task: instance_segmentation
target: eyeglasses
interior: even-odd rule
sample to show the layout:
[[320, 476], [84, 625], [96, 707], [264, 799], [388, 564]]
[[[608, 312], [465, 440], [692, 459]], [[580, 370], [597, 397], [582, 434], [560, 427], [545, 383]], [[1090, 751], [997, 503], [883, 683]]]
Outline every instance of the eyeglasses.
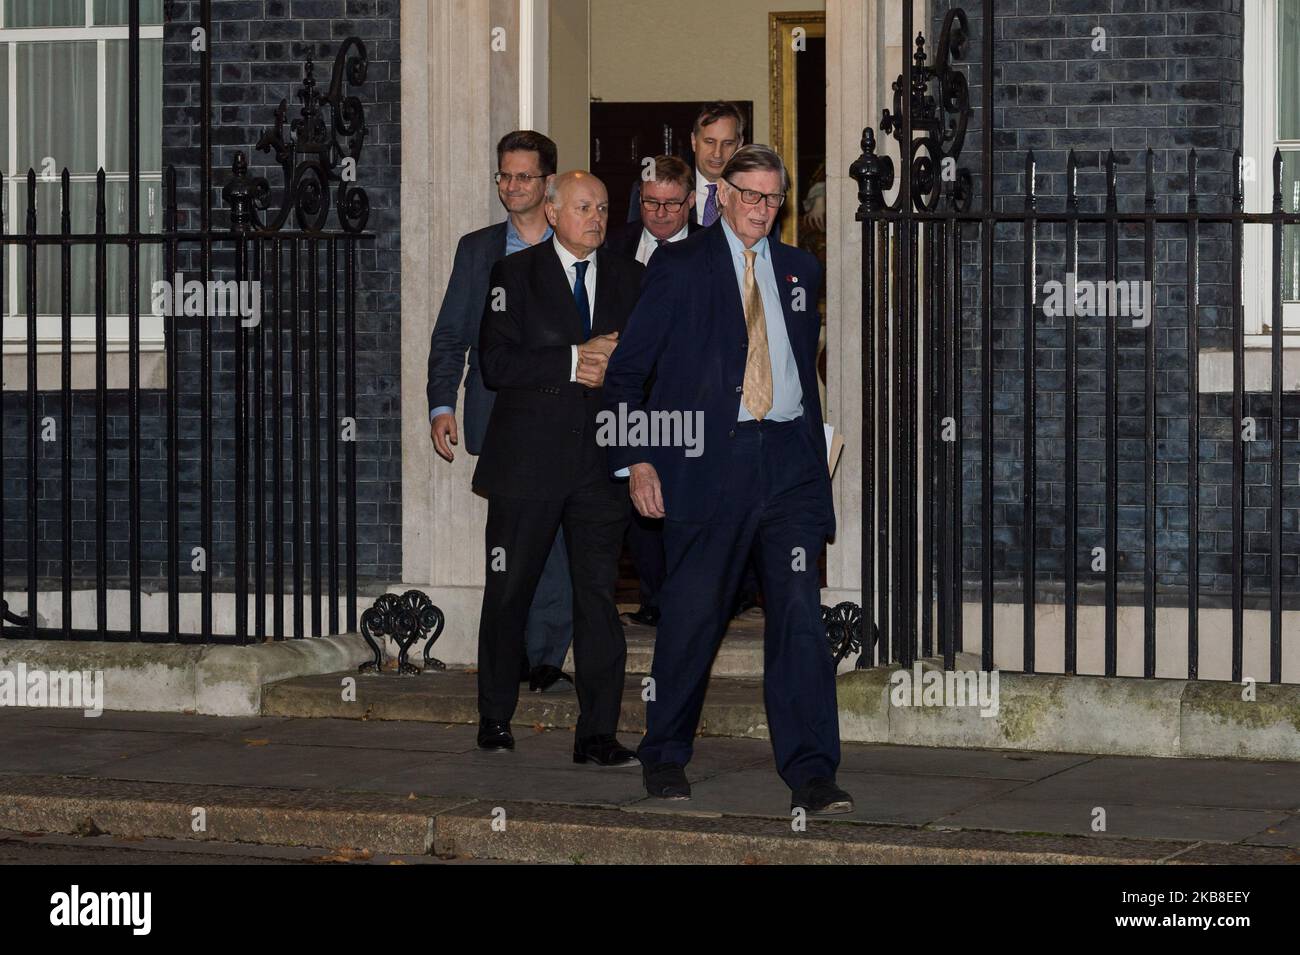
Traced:
[[493, 181], [498, 184], [504, 182], [508, 185], [512, 180], [519, 182], [522, 186], [527, 186], [530, 181], [547, 178], [543, 175], [513, 174], [502, 172], [496, 172], [493, 176]]
[[667, 209], [668, 213], [677, 213], [688, 200], [684, 199], [662, 201], [651, 199], [643, 198], [640, 200], [643, 208], [652, 213], [658, 212], [661, 206]]
[[737, 186], [729, 180], [724, 180], [739, 193], [742, 202], [748, 205], [756, 205], [760, 200], [764, 201], [769, 208], [779, 208], [783, 203], [786, 197], [786, 193], [762, 193], [755, 190], [743, 189]]

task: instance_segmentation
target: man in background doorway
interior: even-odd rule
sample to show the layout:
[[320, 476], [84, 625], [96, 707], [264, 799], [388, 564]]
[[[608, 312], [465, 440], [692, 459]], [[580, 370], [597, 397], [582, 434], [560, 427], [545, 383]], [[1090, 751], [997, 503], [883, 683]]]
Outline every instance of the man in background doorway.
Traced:
[[[490, 271], [496, 260], [551, 239], [553, 231], [545, 216], [544, 203], [547, 184], [556, 171], [557, 147], [551, 139], [530, 129], [510, 132], [498, 142], [496, 182], [499, 200], [508, 213], [507, 220], [464, 235], [458, 243], [452, 273], [431, 339], [427, 388], [432, 439], [439, 456], [450, 462], [454, 458], [453, 445], [459, 444], [455, 406], [462, 375], [465, 379], [464, 421], [467, 452], [477, 456], [481, 451], [496, 393], [485, 386], [481, 375], [478, 346], [481, 320], [488, 295]], [[567, 556], [562, 530], [557, 533], [529, 611], [525, 630], [527, 653], [519, 678], [535, 692], [573, 691], [573, 682], [561, 669], [573, 635], [572, 594]]]
[[[733, 103], [715, 100], [702, 106], [693, 124], [691, 135], [691, 145], [694, 158], [694, 188], [696, 199], [692, 221], [701, 226], [711, 226], [718, 218], [717, 189], [721, 170], [734, 152], [744, 143], [745, 125], [743, 115]], [[642, 213], [639, 200], [641, 185], [639, 181], [633, 190], [629, 207], [628, 222], [635, 223], [640, 221]]]

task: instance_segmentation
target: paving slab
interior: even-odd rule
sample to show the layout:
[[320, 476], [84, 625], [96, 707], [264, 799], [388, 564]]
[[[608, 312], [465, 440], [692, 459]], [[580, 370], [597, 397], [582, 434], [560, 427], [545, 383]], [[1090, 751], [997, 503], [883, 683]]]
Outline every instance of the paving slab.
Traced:
[[134, 758], [173, 750], [187, 739], [181, 734], [109, 730], [74, 732], [64, 728], [24, 724], [20, 732], [5, 733], [0, 762], [0, 774], [63, 773], [72, 774], [91, 771], [106, 764], [123, 764]]
[[268, 739], [274, 744], [356, 748], [366, 750], [398, 750], [415, 753], [422, 752], [460, 753], [475, 749], [477, 727], [463, 724], [434, 724], [410, 721], [367, 721], [336, 719], [278, 719], [267, 721], [257, 728], [257, 735]]
[[187, 733], [223, 736], [248, 732], [277, 721], [261, 716], [225, 717], [178, 713], [160, 713], [136, 711], [106, 711], [97, 717], [87, 717], [79, 710], [53, 708], [1, 707], [0, 712], [0, 731], [11, 721], [16, 724], [71, 728], [91, 730], [122, 730], [146, 732]]
[[246, 740], [198, 739], [173, 748], [93, 767], [94, 774], [118, 779], [200, 784], [213, 782], [228, 786], [289, 787], [308, 789], [328, 789], [343, 788], [409, 766], [418, 758], [431, 760], [444, 754], [421, 754], [420, 758], [401, 750], [379, 750], [363, 752], [356, 749], [316, 746], [299, 746], [270, 743], [264, 738], [250, 737]]
[[645, 792], [639, 765], [627, 767], [597, 767], [559, 763], [556, 768], [521, 767], [507, 752], [475, 751], [463, 754], [442, 756], [397, 768], [383, 775], [375, 775], [344, 787], [355, 790], [426, 796], [456, 796], [490, 798], [494, 801], [521, 800], [579, 805], [618, 806], [644, 798]]
[[[840, 785], [854, 797], [855, 811], [836, 819], [883, 824], [922, 825], [957, 809], [1022, 786], [1023, 781], [966, 779], [955, 781], [938, 777], [842, 772], [837, 777]], [[667, 812], [681, 811], [764, 816], [791, 820], [791, 792], [772, 767], [743, 769], [701, 781], [695, 780], [688, 766], [688, 778], [692, 778], [692, 798], [688, 801], [667, 801], [646, 797], [635, 808]]]
[[1292, 810], [1300, 808], [1300, 764], [1272, 762], [1178, 758], [1099, 757], [1039, 781], [1024, 795], [1036, 797], [1046, 802], [1077, 799], [1096, 805], [1143, 805], [1193, 806], [1271, 810]]
[[1041, 793], [1026, 795], [1023, 790], [944, 815], [936, 823], [968, 828], [1061, 833], [1091, 835], [1095, 808], [1105, 809], [1106, 834], [1112, 836], [1236, 843], [1283, 821], [1286, 815], [1275, 811], [1192, 806], [1133, 804], [1094, 801], [1080, 798], [1044, 799]]
[[842, 748], [841, 771], [874, 772], [1004, 779], [1033, 780], [1041, 779], [1097, 758], [1091, 755], [897, 746], [885, 744], [844, 744]]

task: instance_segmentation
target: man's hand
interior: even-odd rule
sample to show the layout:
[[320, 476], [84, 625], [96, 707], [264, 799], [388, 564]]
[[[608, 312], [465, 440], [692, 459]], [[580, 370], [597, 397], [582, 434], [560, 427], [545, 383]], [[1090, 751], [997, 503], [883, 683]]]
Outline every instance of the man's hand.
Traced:
[[595, 388], [603, 386], [604, 377], [609, 358], [617, 345], [618, 332], [613, 332], [604, 335], [594, 336], [578, 348], [578, 365], [575, 376], [578, 382], [588, 387]]
[[630, 466], [629, 494], [638, 513], [647, 518], [661, 518], [665, 516], [660, 480], [653, 465], [642, 462]]
[[455, 414], [444, 413], [434, 417], [431, 423], [431, 436], [438, 454], [449, 462], [454, 460], [454, 453], [451, 449], [450, 445], [458, 444], [458, 435]]

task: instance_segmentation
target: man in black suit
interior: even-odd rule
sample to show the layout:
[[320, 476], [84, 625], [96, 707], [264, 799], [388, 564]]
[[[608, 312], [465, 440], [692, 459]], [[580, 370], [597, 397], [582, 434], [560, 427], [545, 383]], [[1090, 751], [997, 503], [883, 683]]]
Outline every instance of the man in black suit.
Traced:
[[576, 729], [574, 761], [609, 765], [634, 765], [637, 757], [615, 738], [622, 700], [626, 646], [614, 599], [620, 546], [629, 511], [626, 487], [610, 475], [605, 447], [596, 440], [605, 368], [639, 293], [642, 266], [601, 248], [607, 228], [608, 200], [604, 185], [588, 172], [574, 171], [555, 177], [547, 188], [545, 211], [555, 233], [552, 240], [498, 261], [493, 267], [480, 331], [480, 356], [485, 383], [498, 392], [474, 480], [475, 489], [489, 498], [485, 543], [487, 571], [479, 634], [479, 747], [492, 750], [513, 749], [510, 721], [517, 705], [518, 685], [515, 678], [524, 650], [523, 624], [555, 530], [563, 526], [574, 596], [574, 656], [580, 715]]
[[[543, 207], [547, 180], [556, 172], [557, 147], [547, 136], [528, 130], [507, 133], [497, 144], [498, 170], [495, 176], [499, 200], [508, 213], [506, 221], [464, 235], [458, 243], [451, 276], [431, 338], [427, 390], [432, 438], [438, 455], [451, 462], [458, 439], [455, 407], [462, 376], [466, 380], [464, 417], [466, 448], [471, 455], [479, 455], [496, 393], [484, 386], [479, 366], [478, 337], [491, 266], [499, 259], [551, 238], [552, 232]], [[572, 595], [563, 535], [559, 532], [552, 547], [528, 616], [526, 631], [528, 655], [519, 675], [536, 692], [573, 691], [572, 680], [561, 670], [573, 631]]]
[[[654, 691], [646, 710], [647, 731], [639, 749], [648, 793], [661, 798], [690, 798], [685, 766], [691, 758], [711, 662], [727, 625], [729, 604], [750, 551], [756, 552], [767, 608], [764, 641], [765, 706], [778, 770], [792, 792], [791, 807], [818, 814], [852, 811], [852, 798], [834, 783], [840, 756], [834, 665], [821, 620], [818, 561], [835, 523], [815, 363], [820, 326], [816, 305], [822, 270], [814, 256], [769, 237], [771, 223], [789, 188], [781, 157], [764, 145], [737, 149], [720, 176], [719, 223], [657, 252], [647, 271], [642, 293], [609, 366], [604, 401], [629, 420], [649, 414], [700, 421], [700, 439], [693, 449], [653, 442], [610, 447], [610, 466], [630, 469], [629, 493], [639, 514], [663, 518], [667, 567], [651, 674]], [[656, 378], [647, 398], [644, 385], [653, 370]]]
[[[660, 246], [682, 240], [702, 227], [693, 215], [695, 202], [694, 179], [691, 168], [683, 159], [662, 154], [654, 159], [652, 178], [643, 181], [640, 196], [641, 218], [611, 231], [605, 246], [645, 265]], [[662, 521], [632, 513], [627, 538], [639, 579], [640, 608], [627, 616], [631, 622], [656, 627], [659, 618], [658, 595], [666, 572], [662, 533]]]

